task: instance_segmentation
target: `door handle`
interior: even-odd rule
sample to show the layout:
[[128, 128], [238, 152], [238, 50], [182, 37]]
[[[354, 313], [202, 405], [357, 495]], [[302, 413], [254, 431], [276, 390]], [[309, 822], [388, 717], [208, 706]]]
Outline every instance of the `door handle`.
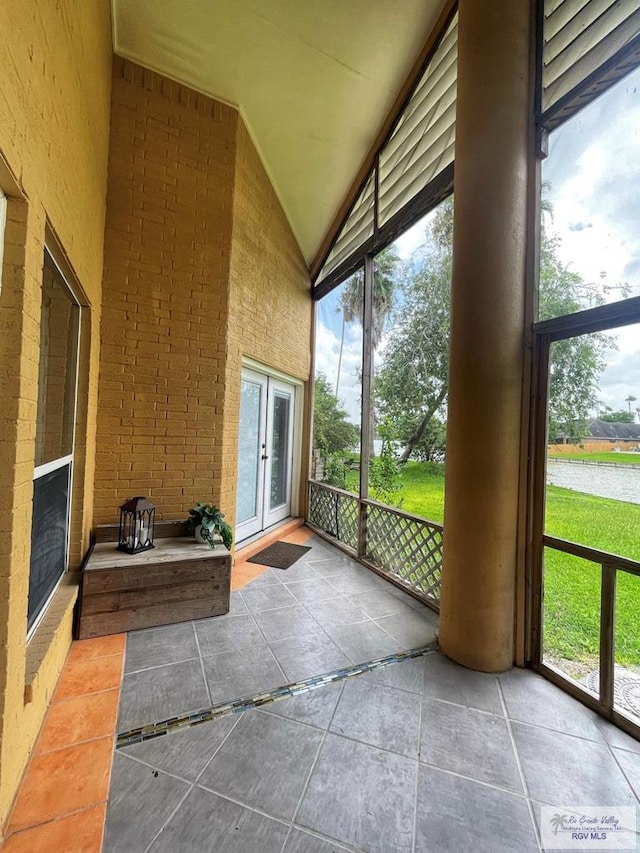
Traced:
[[267, 460], [269, 458], [268, 455], [262, 455], [261, 458], [263, 460]]

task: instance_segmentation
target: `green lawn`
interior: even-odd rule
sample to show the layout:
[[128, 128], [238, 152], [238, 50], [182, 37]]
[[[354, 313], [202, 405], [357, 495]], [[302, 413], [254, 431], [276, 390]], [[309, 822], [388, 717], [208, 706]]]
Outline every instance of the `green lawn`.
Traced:
[[426, 463], [408, 462], [402, 473], [403, 486], [402, 509], [407, 512], [423, 517], [442, 524], [444, 515], [444, 466], [437, 463]]
[[[589, 668], [597, 665], [599, 643], [600, 567], [586, 561], [547, 549], [545, 556], [545, 613], [544, 624], [545, 652], [553, 657], [582, 662]], [[547, 492], [546, 533], [587, 545], [640, 561], [640, 505], [605, 499], [550, 485]], [[425, 463], [409, 462], [403, 472], [404, 491], [402, 509], [434, 521], [442, 522], [444, 501], [444, 474], [442, 466]], [[616, 659], [618, 663], [640, 666], [640, 579], [619, 571], [617, 595]], [[614, 453], [597, 455], [620, 457]]]
[[614, 452], [587, 452], [571, 454], [553, 453], [551, 450], [548, 454], [548, 459], [559, 459], [581, 461], [587, 461], [632, 464], [640, 465], [640, 453], [622, 452], [618, 453]]
[[[575, 661], [578, 671], [582, 663], [584, 671], [598, 666], [600, 606], [600, 566], [550, 549], [545, 550], [544, 636], [545, 653], [556, 659]], [[547, 491], [546, 530], [548, 534], [640, 561], [640, 505], [606, 499], [550, 485]], [[444, 467], [438, 464], [409, 462], [402, 471], [403, 487], [402, 510], [442, 523], [444, 502]], [[616, 619], [616, 663], [640, 667], [640, 578], [618, 571]], [[620, 454], [588, 454], [599, 457], [619, 459]], [[348, 487], [357, 492], [357, 474]]]
[[[545, 652], [557, 657], [586, 662], [592, 667], [597, 657], [599, 645], [600, 567], [587, 561], [546, 548], [545, 555], [545, 591], [544, 640]], [[547, 490], [546, 530], [549, 534], [640, 561], [640, 505], [602, 498], [550, 485]], [[616, 659], [618, 663], [640, 666], [640, 578], [618, 571], [616, 605]]]

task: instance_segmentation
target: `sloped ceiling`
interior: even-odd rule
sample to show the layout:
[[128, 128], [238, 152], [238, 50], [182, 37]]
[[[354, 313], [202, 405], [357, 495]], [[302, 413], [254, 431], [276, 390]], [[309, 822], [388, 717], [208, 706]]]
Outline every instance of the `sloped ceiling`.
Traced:
[[114, 52], [240, 109], [307, 261], [311, 261], [393, 102], [436, 21], [444, 0], [112, 0]]

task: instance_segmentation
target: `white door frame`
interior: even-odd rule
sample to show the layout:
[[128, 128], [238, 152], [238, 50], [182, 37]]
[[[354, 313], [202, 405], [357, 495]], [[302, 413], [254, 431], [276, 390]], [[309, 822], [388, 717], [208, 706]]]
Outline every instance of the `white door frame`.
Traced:
[[[289, 458], [290, 475], [288, 485], [288, 506], [276, 512], [269, 512], [268, 505], [265, 505], [266, 484], [270, 482], [271, 468], [271, 460], [266, 458], [260, 468], [257, 486], [260, 495], [259, 502], [263, 505], [257, 508], [256, 516], [236, 525], [235, 534], [236, 542], [240, 542], [261, 531], [285, 517], [298, 515], [299, 509], [299, 492], [301, 469], [302, 435], [304, 403], [304, 386], [302, 381], [250, 358], [242, 358], [242, 379], [270, 384], [272, 391], [285, 388], [294, 391], [293, 409], [290, 413], [289, 429], [293, 430]], [[267, 398], [266, 389], [260, 404], [265, 420], [260, 424], [261, 435], [265, 436], [260, 443], [266, 444], [265, 450], [271, 446], [272, 434], [267, 435], [266, 419], [267, 415]], [[242, 489], [242, 484], [238, 481], [237, 490]], [[264, 452], [260, 455], [270, 456], [270, 453]]]
[[[273, 377], [268, 377], [267, 412], [267, 425], [266, 434], [264, 495], [263, 514], [263, 530], [291, 515], [292, 473], [294, 422], [296, 391], [295, 386]], [[271, 509], [270, 486], [274, 470], [273, 442], [274, 438], [274, 417], [275, 401], [277, 397], [290, 400], [286, 427], [288, 439], [286, 450], [286, 470], [285, 501]]]

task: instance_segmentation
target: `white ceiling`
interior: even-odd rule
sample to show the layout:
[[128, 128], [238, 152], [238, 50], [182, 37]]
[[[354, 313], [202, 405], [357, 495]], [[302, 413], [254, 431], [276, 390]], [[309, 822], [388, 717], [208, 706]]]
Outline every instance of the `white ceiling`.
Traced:
[[434, 25], [444, 0], [113, 0], [114, 52], [239, 108], [307, 260], [311, 261], [393, 102]]

